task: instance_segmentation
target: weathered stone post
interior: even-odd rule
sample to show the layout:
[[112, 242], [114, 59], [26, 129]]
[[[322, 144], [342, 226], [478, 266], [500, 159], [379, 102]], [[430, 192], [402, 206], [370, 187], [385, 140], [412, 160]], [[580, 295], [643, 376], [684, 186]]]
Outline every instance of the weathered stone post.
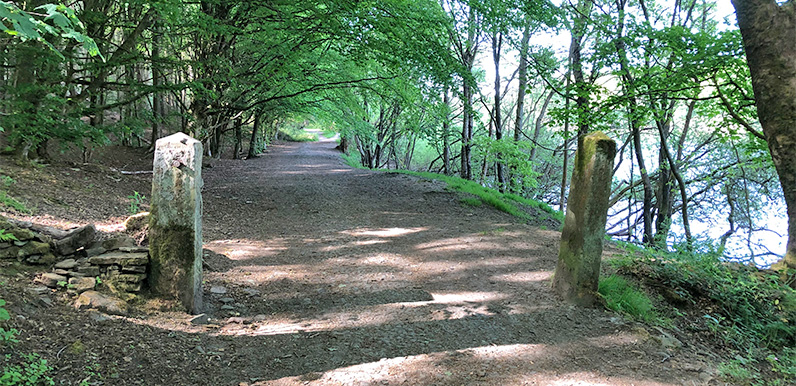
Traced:
[[202, 204], [201, 194], [202, 182], [201, 174], [202, 156], [202, 144], [182, 132], [157, 140], [154, 158], [149, 237], [151, 265], [150, 286], [154, 293], [165, 298], [180, 300], [189, 312], [196, 314], [202, 312], [202, 237], [201, 226]]
[[579, 138], [566, 212], [566, 216], [561, 239], [558, 262], [552, 286], [558, 294], [567, 300], [576, 304], [586, 306], [593, 305], [596, 299], [608, 206], [617, 143], [601, 132], [597, 132]]

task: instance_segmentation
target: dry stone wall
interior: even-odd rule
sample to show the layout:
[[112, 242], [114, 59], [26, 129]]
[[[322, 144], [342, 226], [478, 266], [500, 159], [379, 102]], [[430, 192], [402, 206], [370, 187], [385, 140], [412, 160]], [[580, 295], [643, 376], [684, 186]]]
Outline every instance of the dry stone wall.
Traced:
[[35, 279], [41, 293], [45, 288], [54, 289], [64, 289], [73, 293], [81, 293], [102, 287], [121, 295], [140, 292], [144, 287], [148, 275], [149, 259], [148, 248], [138, 246], [133, 239], [125, 236], [104, 240], [96, 240], [96, 229], [92, 224], [66, 231], [0, 217], [0, 228], [3, 232], [5, 241], [0, 241], [0, 260], [16, 260], [24, 264], [53, 266], [50, 271], [41, 274]]

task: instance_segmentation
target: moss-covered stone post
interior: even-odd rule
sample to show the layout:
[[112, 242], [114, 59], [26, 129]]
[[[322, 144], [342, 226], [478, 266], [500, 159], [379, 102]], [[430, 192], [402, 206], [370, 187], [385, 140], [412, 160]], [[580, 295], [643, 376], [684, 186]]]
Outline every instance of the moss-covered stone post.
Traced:
[[149, 237], [151, 262], [149, 284], [154, 293], [165, 298], [179, 300], [189, 312], [196, 314], [202, 312], [202, 234], [201, 230], [202, 202], [201, 196], [202, 180], [201, 174], [202, 156], [202, 144], [182, 132], [157, 140], [154, 158]]
[[616, 143], [600, 131], [579, 138], [574, 167], [567, 204], [566, 215], [561, 241], [557, 267], [553, 281], [553, 287], [557, 293], [568, 301], [584, 306], [593, 305], [596, 301], [601, 260], [613, 170], [614, 160], [616, 153]]

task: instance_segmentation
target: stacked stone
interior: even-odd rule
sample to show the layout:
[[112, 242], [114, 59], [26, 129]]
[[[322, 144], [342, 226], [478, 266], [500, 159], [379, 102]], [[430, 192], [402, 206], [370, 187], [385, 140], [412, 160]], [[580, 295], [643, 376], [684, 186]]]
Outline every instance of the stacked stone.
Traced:
[[66, 231], [11, 219], [0, 216], [0, 229], [4, 235], [14, 236], [9, 240], [0, 242], [0, 259], [15, 259], [23, 263], [44, 265], [54, 264], [52, 271], [39, 275], [35, 281], [43, 286], [33, 288], [38, 293], [45, 293], [49, 289], [65, 289], [69, 292], [78, 294], [95, 289], [99, 282], [115, 293], [136, 293], [141, 291], [147, 278], [149, 259], [148, 248], [137, 246], [135, 240], [126, 236], [95, 242], [96, 229], [92, 224]]
[[147, 279], [147, 267], [149, 263], [149, 258], [148, 249], [144, 247], [121, 247], [116, 251], [106, 253], [89, 258], [90, 267], [98, 271], [98, 275], [103, 283], [105, 285], [115, 292], [137, 293], [142, 290], [144, 281]]
[[30, 264], [51, 264], [56, 261], [56, 257], [53, 253], [51, 246], [52, 238], [46, 235], [41, 234], [37, 234], [27, 229], [16, 226], [0, 218], [0, 229], [4, 230], [3, 234], [13, 236], [13, 239], [0, 242], [0, 260], [7, 259], [15, 259]]
[[50, 288], [56, 288], [65, 287], [71, 292], [81, 293], [88, 290], [93, 290], [97, 283], [101, 283], [114, 292], [133, 293], [140, 292], [147, 275], [147, 267], [149, 260], [148, 251], [146, 247], [131, 246], [133, 243], [131, 239], [125, 237], [95, 243], [90, 248], [79, 251], [80, 258], [68, 258], [55, 264], [52, 272], [42, 274], [38, 279], [40, 283]]

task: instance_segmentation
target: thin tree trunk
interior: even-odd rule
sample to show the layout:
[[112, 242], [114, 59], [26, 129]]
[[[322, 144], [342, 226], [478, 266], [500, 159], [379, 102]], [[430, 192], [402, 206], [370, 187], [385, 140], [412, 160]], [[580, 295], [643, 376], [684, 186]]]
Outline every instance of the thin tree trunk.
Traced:
[[521, 137], [524, 121], [524, 107], [525, 97], [528, 80], [527, 81], [528, 64], [527, 60], [529, 48], [530, 33], [531, 29], [530, 23], [526, 21], [526, 25], [523, 31], [521, 42], [518, 73], [518, 90], [516, 106], [516, 118], [514, 124], [514, 141], [519, 142]]
[[450, 135], [450, 102], [448, 89], [446, 85], [443, 95], [443, 103], [445, 110], [445, 115], [443, 118], [442, 126], [443, 134], [443, 169], [445, 175], [452, 175], [451, 162]]
[[233, 159], [239, 159], [242, 151], [242, 127], [243, 123], [241, 118], [238, 118], [235, 122], [234, 135], [235, 133], [235, 141], [233, 153]]
[[[503, 37], [499, 32], [493, 35], [492, 41], [493, 59], [495, 69], [494, 94], [494, 102], [493, 115], [495, 131], [495, 137], [496, 141], [501, 141], [503, 137], [503, 133], [501, 109], [501, 89], [500, 66], [500, 62]], [[507, 184], [505, 169], [505, 165], [503, 161], [503, 154], [496, 152], [496, 175], [498, 188], [500, 192], [506, 192]]]
[[153, 100], [153, 118], [150, 148], [154, 150], [156, 142], [161, 136], [163, 121], [163, 95], [158, 90], [161, 85], [161, 66], [159, 62], [160, 58], [161, 38], [162, 32], [160, 19], [154, 22], [154, 30], [152, 40], [152, 83], [155, 90], [152, 96]]
[[533, 137], [533, 146], [530, 153], [529, 157], [529, 161], [532, 162], [535, 158], [537, 152], [538, 146], [537, 146], [539, 137], [543, 127], [543, 123], [546, 113], [548, 107], [554, 93], [554, 91], [550, 91], [544, 102], [536, 119]]
[[633, 135], [633, 143], [642, 179], [644, 191], [642, 214], [643, 218], [644, 230], [642, 241], [646, 245], [654, 242], [654, 237], [652, 229], [652, 208], [653, 194], [652, 185], [646, 168], [641, 145], [641, 126], [640, 113], [637, 103], [635, 92], [635, 80], [630, 71], [625, 44], [624, 45], [623, 34], [626, 0], [617, 0], [617, 6], [619, 13], [617, 31], [617, 37], [614, 44], [618, 55], [622, 78], [624, 82], [625, 92], [628, 97], [629, 124]]
[[257, 138], [258, 134], [260, 130], [261, 122], [261, 116], [263, 115], [256, 111], [251, 135], [246, 159], [256, 158], [257, 156], [256, 152]]

